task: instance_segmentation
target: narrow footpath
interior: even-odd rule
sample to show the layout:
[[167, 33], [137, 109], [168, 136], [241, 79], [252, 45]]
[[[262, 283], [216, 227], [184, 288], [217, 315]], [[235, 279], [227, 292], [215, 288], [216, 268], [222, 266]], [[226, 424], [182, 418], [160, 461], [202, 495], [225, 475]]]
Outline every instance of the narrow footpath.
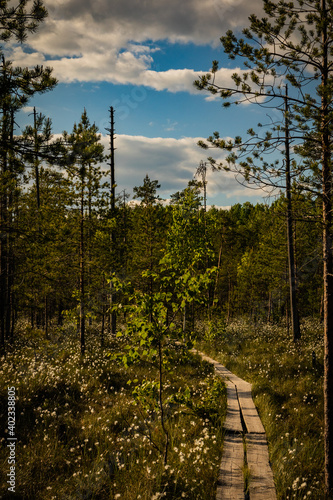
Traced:
[[[227, 387], [227, 413], [224, 425], [226, 432], [217, 488], [216, 500], [276, 500], [276, 492], [272, 472], [269, 461], [268, 448], [265, 431], [254, 404], [251, 393], [251, 385], [235, 375], [218, 362], [198, 351], [203, 359], [214, 365], [216, 374], [223, 378]], [[244, 471], [247, 467], [248, 472], [248, 493], [245, 493]]]

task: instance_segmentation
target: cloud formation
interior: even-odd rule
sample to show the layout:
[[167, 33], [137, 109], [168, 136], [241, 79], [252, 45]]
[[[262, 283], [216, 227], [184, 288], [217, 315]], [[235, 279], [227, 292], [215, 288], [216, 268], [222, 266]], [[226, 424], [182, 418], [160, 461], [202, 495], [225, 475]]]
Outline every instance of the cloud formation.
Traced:
[[[170, 195], [185, 188], [190, 180], [194, 178], [201, 161], [205, 161], [206, 152], [197, 146], [197, 142], [202, 138], [184, 137], [180, 139], [168, 138], [149, 138], [142, 136], [117, 135], [116, 144], [117, 149], [115, 154], [117, 193], [125, 189], [132, 197], [133, 187], [141, 185], [146, 174], [153, 180], [158, 180], [161, 185], [160, 196], [165, 199], [169, 199]], [[259, 197], [258, 191], [254, 192], [240, 185], [235, 178], [234, 174], [230, 172], [211, 172], [208, 168], [207, 175], [207, 190], [208, 204], [216, 203], [215, 199], [224, 200], [224, 205], [228, 206], [232, 197], [239, 199], [251, 196]], [[224, 152], [218, 152], [214, 156], [220, 161], [224, 156]], [[107, 149], [108, 145], [108, 136], [103, 136], [102, 141]]]
[[[172, 92], [185, 91], [194, 93], [193, 80], [202, 74], [189, 68], [158, 71], [153, 70], [154, 56], [160, 40], [167, 40], [172, 43], [189, 43], [218, 45], [220, 36], [229, 28], [237, 29], [245, 24], [249, 14], [259, 9], [262, 0], [256, 0], [250, 3], [243, 0], [188, 0], [180, 2], [176, 0], [112, 0], [44, 0], [50, 15], [37, 33], [28, 38], [29, 50], [24, 52], [21, 47], [15, 48], [12, 57], [17, 65], [50, 64], [54, 69], [54, 73], [61, 82], [72, 82], [103, 81], [119, 84], [143, 85], [159, 90], [168, 90]], [[223, 70], [223, 82], [229, 77], [228, 70]]]
[[127, 40], [141, 42], [148, 40], [155, 40], [167, 39], [173, 42], [193, 42], [198, 44], [217, 43], [222, 32], [231, 27], [235, 28], [244, 25], [249, 15], [258, 9], [261, 5], [261, 1], [256, 0], [249, 2], [242, 0], [193, 0], [158, 0], [112, 0], [49, 0], [45, 1], [50, 14], [47, 31], [61, 34], [65, 37], [69, 37], [71, 32], [79, 37], [71, 37], [71, 47], [74, 51], [76, 43], [79, 47], [83, 42], [89, 45], [92, 40], [100, 40], [105, 48], [113, 37], [113, 47], [116, 39], [122, 47]]

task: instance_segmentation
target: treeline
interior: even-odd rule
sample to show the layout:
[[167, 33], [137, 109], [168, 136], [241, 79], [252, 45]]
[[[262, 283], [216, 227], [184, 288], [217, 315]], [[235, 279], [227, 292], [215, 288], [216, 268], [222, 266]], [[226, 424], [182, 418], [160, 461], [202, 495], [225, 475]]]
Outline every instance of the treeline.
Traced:
[[[253, 320], [278, 321], [284, 318], [289, 322], [289, 284], [286, 233], [286, 201], [283, 195], [269, 206], [247, 203], [234, 205], [229, 211], [213, 207], [205, 211], [203, 204], [203, 183], [191, 180], [187, 188], [172, 195], [169, 205], [163, 204], [158, 195], [159, 183], [146, 175], [141, 186], [132, 188], [136, 204], [127, 202], [126, 196], [119, 195], [112, 210], [110, 186], [102, 181], [105, 176], [100, 162], [104, 154], [97, 131], [84, 112], [78, 125], [74, 126], [72, 134], [65, 135], [63, 158], [69, 162], [59, 167], [42, 162], [37, 170], [22, 162], [11, 204], [7, 209], [11, 225], [6, 232], [8, 247], [1, 240], [3, 263], [2, 273], [7, 272], [5, 289], [1, 288], [2, 298], [6, 293], [2, 315], [2, 344], [15, 338], [15, 326], [20, 318], [28, 321], [32, 328], [43, 328], [47, 337], [50, 325], [61, 325], [66, 317], [76, 321], [83, 332], [86, 323], [99, 322], [102, 337], [106, 329], [116, 331], [117, 319], [124, 320], [120, 313], [110, 312], [113, 305], [123, 300], [119, 293], [112, 289], [111, 276], [131, 282], [136, 290], [153, 293], [159, 290], [159, 279], [141, 275], [144, 271], [163, 276], [163, 258], [167, 254], [180, 271], [190, 268], [193, 276], [215, 266], [216, 272], [210, 283], [205, 305], [192, 306], [186, 313], [184, 328], [192, 328], [195, 320], [221, 314], [227, 321], [239, 315], [249, 315]], [[322, 245], [317, 217], [320, 207], [309, 197], [295, 193], [293, 197], [294, 220], [293, 224], [298, 288], [298, 304], [300, 316], [320, 316], [322, 304]], [[75, 149], [79, 140], [79, 152]]]

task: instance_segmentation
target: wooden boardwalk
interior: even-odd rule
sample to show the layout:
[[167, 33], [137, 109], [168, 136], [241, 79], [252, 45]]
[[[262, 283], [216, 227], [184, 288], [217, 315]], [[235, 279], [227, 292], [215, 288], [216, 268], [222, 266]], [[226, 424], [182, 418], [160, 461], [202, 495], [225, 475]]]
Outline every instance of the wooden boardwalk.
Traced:
[[[224, 425], [226, 432], [217, 488], [216, 500], [242, 500], [246, 498], [250, 500], [277, 500], [272, 470], [270, 466], [267, 442], [264, 428], [252, 399], [251, 390], [251, 385], [235, 375], [218, 362], [201, 353], [197, 353], [205, 360], [213, 364], [216, 373], [224, 379], [227, 387], [227, 413]], [[245, 495], [244, 476], [243, 471], [246, 464], [249, 470], [249, 486], [247, 496]]]

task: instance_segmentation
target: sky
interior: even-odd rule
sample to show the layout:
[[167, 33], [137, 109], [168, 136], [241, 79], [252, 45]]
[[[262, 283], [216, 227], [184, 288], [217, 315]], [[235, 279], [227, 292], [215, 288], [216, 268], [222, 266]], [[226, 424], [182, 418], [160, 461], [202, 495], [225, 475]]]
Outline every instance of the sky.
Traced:
[[[29, 36], [25, 44], [11, 46], [8, 56], [16, 65], [25, 66], [43, 65], [51, 66], [59, 82], [55, 90], [33, 98], [17, 120], [21, 128], [32, 121], [31, 111], [33, 106], [52, 120], [54, 134], [72, 130], [74, 123], [78, 123], [85, 107], [91, 122], [97, 125], [102, 136], [102, 142], [108, 147], [108, 138], [106, 128], [110, 127], [109, 108], [113, 106], [115, 113], [115, 154], [117, 194], [124, 190], [132, 197], [134, 186], [142, 185], [146, 173], [153, 180], [157, 179], [161, 185], [159, 195], [166, 200], [177, 191], [184, 189], [194, 176], [201, 161], [207, 161], [207, 156], [223, 159], [223, 151], [202, 149], [196, 144], [218, 130], [222, 138], [245, 134], [247, 129], [262, 120], [262, 111], [253, 105], [222, 108], [222, 101], [206, 92], [199, 92], [192, 83], [201, 75], [209, 72], [213, 60], [219, 60], [219, 70], [215, 80], [222, 85], [230, 85], [232, 73], [240, 69], [223, 52], [219, 38], [229, 29], [238, 32], [248, 24], [248, 16], [252, 13], [261, 13], [262, 0], [99, 0], [44, 0], [49, 15], [36, 34]], [[264, 201], [268, 193], [247, 188], [229, 172], [207, 173], [207, 204], [225, 207], [248, 201], [255, 203]]]

